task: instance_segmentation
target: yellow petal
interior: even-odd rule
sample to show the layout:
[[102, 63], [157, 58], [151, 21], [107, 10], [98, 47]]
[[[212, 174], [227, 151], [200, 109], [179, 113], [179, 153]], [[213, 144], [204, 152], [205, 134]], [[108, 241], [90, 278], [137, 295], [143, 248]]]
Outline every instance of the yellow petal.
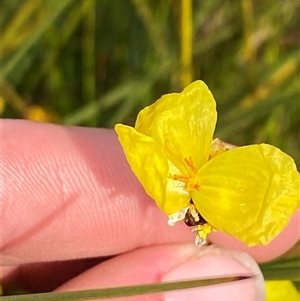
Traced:
[[118, 138], [122, 146], [129, 165], [149, 196], [153, 198], [159, 208], [169, 215], [187, 206], [189, 202], [189, 196], [185, 190], [182, 182], [176, 181], [169, 177], [170, 170], [176, 173], [176, 168], [169, 162], [163, 150], [159, 144], [150, 137], [148, 137], [136, 131], [134, 128], [120, 124], [116, 124], [115, 129], [118, 134]]
[[196, 81], [184, 89], [182, 93], [176, 93], [164, 95], [155, 103], [142, 110], [139, 114], [135, 126], [136, 130], [146, 135], [151, 137], [165, 149], [169, 160], [185, 175], [191, 174], [193, 168], [187, 162], [194, 166], [197, 171], [208, 159], [217, 117], [215, 101], [208, 87], [201, 81]]
[[285, 280], [286, 281], [267, 281], [265, 282], [266, 286], [266, 300], [269, 301], [281, 301], [285, 300], [290, 301], [299, 301], [300, 299], [300, 294], [292, 283], [293, 282], [289, 281]]
[[195, 206], [204, 218], [216, 229], [226, 232], [250, 245], [267, 244], [280, 233], [289, 222], [292, 216], [299, 207], [300, 191], [299, 177], [293, 159], [273, 146], [262, 144], [236, 148], [221, 154], [211, 160], [198, 172], [196, 181], [200, 186], [200, 190], [192, 193]]

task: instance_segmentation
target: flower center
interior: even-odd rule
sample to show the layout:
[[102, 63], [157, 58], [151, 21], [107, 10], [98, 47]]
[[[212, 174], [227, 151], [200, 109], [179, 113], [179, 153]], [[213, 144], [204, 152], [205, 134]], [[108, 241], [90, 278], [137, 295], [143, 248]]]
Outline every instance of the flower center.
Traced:
[[185, 163], [186, 163], [191, 175], [188, 176], [179, 174], [175, 174], [171, 177], [175, 180], [180, 181], [185, 183], [185, 190], [189, 192], [193, 190], [200, 190], [200, 186], [195, 179], [196, 169], [196, 168], [191, 157], [187, 158], [184, 158]]

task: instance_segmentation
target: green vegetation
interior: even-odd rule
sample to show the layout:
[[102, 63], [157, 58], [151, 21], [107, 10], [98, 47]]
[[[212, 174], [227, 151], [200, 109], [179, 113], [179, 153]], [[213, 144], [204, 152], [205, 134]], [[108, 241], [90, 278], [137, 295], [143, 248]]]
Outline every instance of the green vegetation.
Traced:
[[[2, 101], [4, 117], [39, 119], [74, 125], [111, 127], [118, 122], [133, 124], [138, 111], [164, 94], [182, 89], [180, 51], [185, 40], [180, 37], [181, 7], [179, 1], [103, 0], [99, 1], [59, 0], [3, 0], [2, 7]], [[253, 1], [247, 0], [233, 1], [195, 1], [193, 8], [193, 50], [192, 57], [193, 79], [203, 79], [212, 90], [218, 104], [219, 118], [217, 134], [221, 139], [239, 145], [260, 142], [271, 143], [293, 156], [299, 165], [300, 109], [299, 80], [299, 3], [295, 1]]]

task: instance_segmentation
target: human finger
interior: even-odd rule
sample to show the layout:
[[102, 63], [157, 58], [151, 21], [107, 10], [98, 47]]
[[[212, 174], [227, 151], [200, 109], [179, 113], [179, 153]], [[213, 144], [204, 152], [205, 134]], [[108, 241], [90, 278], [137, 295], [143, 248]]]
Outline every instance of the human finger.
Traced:
[[21, 120], [2, 120], [2, 208], [1, 221], [2, 229], [1, 250], [2, 264], [6, 265], [11, 264], [15, 265], [31, 262], [52, 261], [112, 255], [142, 246], [161, 243], [193, 240], [193, 234], [181, 224], [174, 229], [167, 226], [166, 217], [146, 194], [130, 170], [116, 136], [112, 130], [71, 127], [64, 127], [56, 125], [37, 123]]
[[[189, 228], [182, 224], [177, 225], [173, 228], [167, 226], [166, 217], [146, 194], [130, 170], [114, 132], [110, 130], [70, 127], [36, 123], [25, 121], [2, 120], [2, 164], [3, 198], [1, 221], [2, 228], [1, 255], [3, 264], [15, 264], [44, 261], [73, 259], [111, 255], [127, 251], [138, 247], [164, 243], [193, 241], [193, 236]], [[292, 234], [290, 241], [282, 248], [282, 252], [288, 249], [295, 238]], [[298, 233], [297, 229], [288, 226], [289, 233]], [[273, 248], [264, 259], [271, 258], [274, 251]], [[233, 245], [230, 241], [228, 246]]]
[[234, 276], [243, 275], [245, 276], [254, 275], [251, 279], [238, 282], [182, 291], [176, 291], [125, 299], [124, 300], [134, 300], [138, 301], [151, 300], [204, 300], [242, 300], [246, 301], [255, 300], [264, 300], [264, 289], [263, 278], [257, 265], [251, 257], [244, 253], [228, 251], [210, 246], [199, 249], [192, 244], [175, 244], [171, 245], [164, 245], [141, 248], [118, 256], [94, 267], [82, 274], [76, 277], [60, 287], [57, 291], [84, 290], [105, 287], [111, 287], [152, 283], [157, 283], [169, 281], [189, 280], [199, 278]]

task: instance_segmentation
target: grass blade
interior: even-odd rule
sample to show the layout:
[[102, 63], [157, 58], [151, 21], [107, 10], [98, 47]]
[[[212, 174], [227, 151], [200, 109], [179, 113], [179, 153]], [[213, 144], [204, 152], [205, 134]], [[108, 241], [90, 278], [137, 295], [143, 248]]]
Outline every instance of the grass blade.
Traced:
[[169, 282], [156, 284], [152, 284], [133, 286], [109, 288], [92, 290], [67, 292], [42, 293], [36, 294], [32, 294], [9, 296], [0, 297], [0, 301], [30, 301], [34, 300], [47, 301], [63, 301], [68, 300], [77, 301], [84, 300], [103, 299], [120, 297], [133, 296], [143, 294], [147, 294], [184, 289], [201, 287], [206, 286], [226, 283], [244, 280], [252, 278], [254, 276], [232, 276], [228, 277], [219, 278], [211, 279], [202, 279], [186, 281], [174, 282]]
[[58, 4], [56, 9], [46, 20], [34, 34], [25, 42], [23, 46], [19, 48], [19, 49], [7, 63], [5, 63], [2, 70], [2, 74], [3, 78], [7, 78], [11, 72], [15, 71], [19, 63], [26, 55], [33, 45], [35, 45], [40, 38], [41, 40], [41, 38], [43, 34], [54, 21], [68, 6], [73, 0], [67, 0]]

